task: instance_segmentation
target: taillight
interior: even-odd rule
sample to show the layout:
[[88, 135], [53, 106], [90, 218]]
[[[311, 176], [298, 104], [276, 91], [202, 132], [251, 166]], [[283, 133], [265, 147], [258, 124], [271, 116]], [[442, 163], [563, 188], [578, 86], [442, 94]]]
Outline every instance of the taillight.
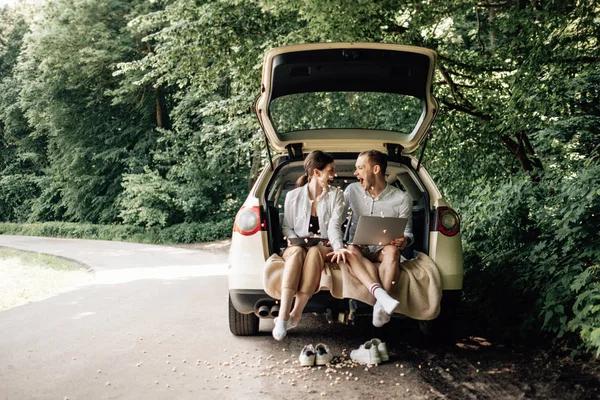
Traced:
[[437, 230], [447, 236], [454, 236], [459, 232], [460, 228], [460, 219], [457, 213], [452, 209], [448, 207], [441, 207], [437, 209]]
[[244, 207], [240, 210], [236, 216], [233, 231], [241, 234], [245, 236], [250, 236], [261, 230], [260, 229], [264, 226], [261, 220], [260, 215], [260, 207], [256, 206], [251, 207]]

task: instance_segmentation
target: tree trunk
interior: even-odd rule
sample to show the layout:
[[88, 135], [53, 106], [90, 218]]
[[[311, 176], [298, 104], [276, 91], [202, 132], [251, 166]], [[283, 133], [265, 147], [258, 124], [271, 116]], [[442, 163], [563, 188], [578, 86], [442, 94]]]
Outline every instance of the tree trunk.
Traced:
[[490, 26], [489, 39], [490, 37], [490, 53], [493, 53], [495, 48], [495, 40], [494, 23], [493, 25], [494, 19], [494, 11], [491, 7], [488, 10], [488, 19]]
[[167, 109], [166, 104], [164, 93], [161, 88], [157, 88], [155, 92], [156, 94], [156, 121], [157, 127], [161, 128], [170, 129], [170, 120]]
[[507, 135], [502, 135], [501, 140], [511, 153], [515, 156], [524, 172], [531, 173], [531, 179], [535, 182], [539, 181], [539, 177], [535, 171], [542, 170], [543, 166], [540, 160], [535, 153], [526, 133], [521, 130], [517, 135], [518, 142]]

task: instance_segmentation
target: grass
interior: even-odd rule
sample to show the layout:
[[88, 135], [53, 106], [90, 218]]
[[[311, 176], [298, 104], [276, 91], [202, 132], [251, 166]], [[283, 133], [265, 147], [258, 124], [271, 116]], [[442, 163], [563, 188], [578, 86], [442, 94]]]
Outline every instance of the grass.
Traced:
[[52, 256], [0, 248], [0, 310], [3, 310], [46, 298], [90, 281], [94, 277], [80, 265], [74, 262]]

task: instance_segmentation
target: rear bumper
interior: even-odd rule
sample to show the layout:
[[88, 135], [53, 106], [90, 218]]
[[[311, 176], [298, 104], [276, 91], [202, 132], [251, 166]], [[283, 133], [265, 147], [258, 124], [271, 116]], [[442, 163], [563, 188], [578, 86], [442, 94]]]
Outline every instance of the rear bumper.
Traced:
[[[246, 314], [255, 313], [258, 317], [258, 309], [263, 305], [270, 307], [280, 302], [268, 295], [264, 290], [248, 289], [231, 289], [229, 293], [231, 301], [234, 307], [239, 313]], [[344, 312], [349, 310], [349, 299], [339, 299], [332, 297], [329, 291], [320, 291], [312, 296], [304, 310], [304, 313], [325, 313], [328, 309], [334, 312]], [[443, 290], [442, 303], [442, 307], [455, 307], [460, 301], [462, 290]], [[372, 306], [361, 302], [357, 302], [358, 307], [357, 314], [372, 313]]]

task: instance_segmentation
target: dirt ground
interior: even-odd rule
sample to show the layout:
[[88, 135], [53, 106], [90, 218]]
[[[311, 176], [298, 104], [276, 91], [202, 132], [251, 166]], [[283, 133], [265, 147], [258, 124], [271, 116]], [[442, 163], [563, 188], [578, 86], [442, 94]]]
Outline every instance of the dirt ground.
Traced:
[[440, 398], [459, 399], [504, 398], [569, 399], [597, 399], [600, 395], [600, 370], [595, 362], [591, 360], [574, 361], [568, 357], [552, 354], [542, 348], [532, 349], [521, 346], [505, 346], [500, 343], [491, 343], [480, 337], [471, 336], [458, 342], [455, 347], [448, 347], [435, 350], [411, 349], [410, 353], [414, 361], [427, 365], [421, 374], [424, 381], [431, 385], [440, 394]]
[[[376, 329], [366, 320], [357, 322], [355, 327], [349, 327], [338, 324], [328, 325], [322, 322], [322, 316], [305, 316], [309, 327], [294, 335], [297, 342], [316, 343], [320, 341], [332, 344], [335, 354], [344, 354], [335, 358], [331, 368], [316, 371], [308, 370], [308, 376], [314, 381], [308, 392], [317, 398], [321, 395], [329, 398], [424, 399], [594, 399], [600, 398], [600, 367], [597, 362], [590, 358], [574, 360], [541, 347], [532, 348], [517, 344], [510, 345], [492, 341], [480, 336], [466, 336], [453, 343], [435, 347], [423, 342], [415, 321], [403, 320], [393, 320], [382, 329]], [[388, 344], [390, 362], [368, 368], [364, 366], [349, 366], [348, 355], [351, 347], [356, 345], [357, 339], [379, 337]], [[276, 384], [287, 377], [270, 378], [283, 398], [302, 398], [297, 388]], [[300, 384], [307, 374], [297, 368], [292, 375]]]

